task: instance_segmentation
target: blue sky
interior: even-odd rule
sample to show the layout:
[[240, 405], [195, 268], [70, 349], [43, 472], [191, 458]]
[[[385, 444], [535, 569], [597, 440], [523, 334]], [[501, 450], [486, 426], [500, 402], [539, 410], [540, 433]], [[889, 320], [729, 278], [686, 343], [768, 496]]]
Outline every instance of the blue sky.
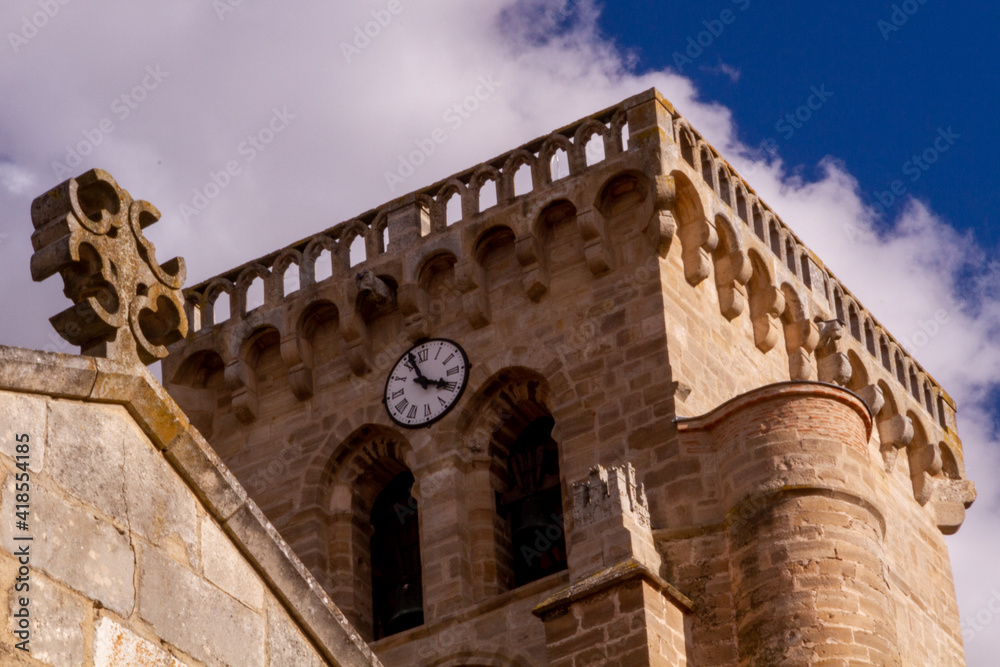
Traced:
[[[605, 4], [600, 23], [603, 32], [635, 57], [637, 72], [674, 67], [694, 81], [704, 99], [717, 101], [731, 109], [742, 141], [760, 147], [768, 138], [777, 140], [779, 156], [809, 179], [816, 176], [815, 166], [825, 155], [834, 154], [857, 179], [868, 202], [875, 204], [877, 192], [890, 192], [892, 181], [901, 180], [911, 196], [934, 203], [935, 211], [960, 230], [971, 230], [985, 249], [996, 250], [1000, 239], [995, 213], [1000, 207], [997, 160], [1000, 149], [997, 105], [1000, 100], [1000, 47], [997, 32], [1000, 21], [1000, 4], [983, 2], [953, 4], [939, 0], [853, 3], [740, 0], [716, 0], [698, 3], [671, 3], [640, 1]], [[825, 87], [833, 96], [790, 136], [775, 125], [808, 101], [812, 87]], [[940, 127], [961, 135], [934, 164], [903, 166], [932, 147]], [[699, 56], [686, 62], [689, 40], [713, 27], [718, 33], [721, 12], [730, 11], [735, 19], [710, 41]]]
[[[656, 86], [891, 332], [905, 340], [943, 311], [943, 325], [913, 356], [956, 398], [968, 472], [980, 494], [961, 530], [949, 542], [970, 665], [993, 666], [1000, 651], [1000, 616], [988, 606], [1000, 596], [1000, 447], [996, 431], [1000, 409], [1000, 266], [995, 262], [1000, 236], [996, 222], [999, 139], [997, 116], [1000, 8], [994, 3], [921, 0], [820, 3], [731, 0], [597, 3], [592, 0], [399, 0], [399, 11], [385, 18], [389, 0], [338, 3], [304, 0], [290, 10], [286, 5], [232, 0], [177, 0], [167, 3], [61, 0], [52, 15], [37, 19], [42, 0], [5, 0], [0, 9], [0, 225], [1, 343], [64, 352], [76, 351], [54, 334], [47, 319], [67, 306], [58, 281], [30, 282], [30, 201], [65, 178], [99, 165], [133, 194], [158, 206], [164, 218], [147, 231], [162, 259], [183, 255], [192, 285], [503, 152], [649, 88]], [[393, 191], [385, 177], [415, 145], [442, 127], [447, 140]], [[484, 79], [493, 83], [475, 113], [455, 124], [447, 110], [480, 88]], [[206, 201], [213, 177], [234, 160], [240, 169]], [[279, 125], [271, 142], [250, 154], [247, 138]], [[376, 15], [384, 20], [369, 39], [358, 39]], [[71, 154], [80, 146], [87, 154], [66, 168]]]

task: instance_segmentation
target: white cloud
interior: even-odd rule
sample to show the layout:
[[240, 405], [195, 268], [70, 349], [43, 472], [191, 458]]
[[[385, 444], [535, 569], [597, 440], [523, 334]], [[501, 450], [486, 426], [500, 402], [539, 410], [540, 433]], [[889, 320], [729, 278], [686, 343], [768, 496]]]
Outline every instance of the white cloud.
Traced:
[[[602, 38], [594, 25], [598, 6], [590, 0], [440, 0], [431, 4], [400, 0], [401, 11], [384, 20], [388, 3], [299, 3], [294, 10], [275, 4], [245, 2], [219, 18], [211, 3], [195, 0], [155, 4], [91, 0], [68, 3], [15, 53], [9, 44], [0, 45], [0, 82], [7, 93], [0, 102], [0, 231], [0, 280], [4, 280], [7, 311], [19, 314], [0, 323], [0, 341], [28, 346], [53, 348], [46, 319], [66, 306], [56, 279], [37, 286], [28, 279], [30, 197], [59, 182], [51, 163], [64, 163], [74, 150], [90, 152], [72, 173], [98, 165], [112, 172], [132, 194], [157, 204], [165, 218], [149, 230], [162, 259], [181, 253], [188, 261], [190, 282], [199, 281], [355, 215], [401, 193], [418, 188], [655, 85], [741, 171], [769, 203], [897, 337], [908, 338], [939, 309], [947, 309], [949, 322], [915, 355], [957, 399], [969, 470], [981, 493], [963, 529], [950, 541], [962, 613], [975, 616], [1000, 581], [995, 562], [1000, 532], [997, 480], [1000, 476], [992, 413], [984, 402], [1000, 368], [1000, 304], [989, 289], [976, 290], [960, 277], [985, 255], [972, 239], [958, 234], [925, 203], [899, 206], [891, 229], [879, 233], [851, 175], [833, 158], [822, 163], [822, 177], [813, 183], [790, 174], [780, 162], [755, 163], [738, 139], [730, 110], [700, 99], [690, 80], [669, 72], [633, 74], [630, 57]], [[448, 140], [395, 192], [390, 192], [383, 175], [437, 127], [448, 129]], [[241, 169], [201, 213], [184, 220], [181, 212], [230, 160]], [[456, 129], [444, 117], [449, 108], [474, 93], [483, 76], [501, 83]], [[251, 160], [240, 146], [268, 125], [276, 107], [296, 116]], [[999, 619], [977, 634], [969, 647], [969, 664], [984, 664], [1000, 651]], [[34, 0], [13, 0], [0, 7], [0, 28], [15, 32], [38, 7]], [[165, 72], [153, 87], [147, 67]]]

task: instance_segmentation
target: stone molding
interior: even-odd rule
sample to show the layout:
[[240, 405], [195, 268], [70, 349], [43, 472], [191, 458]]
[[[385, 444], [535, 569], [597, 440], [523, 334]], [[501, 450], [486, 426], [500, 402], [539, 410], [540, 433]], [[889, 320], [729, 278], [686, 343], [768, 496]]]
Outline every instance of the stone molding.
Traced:
[[297, 623], [331, 665], [339, 664], [379, 666], [380, 662], [222, 462], [150, 372], [129, 362], [0, 346], [0, 390], [45, 395], [57, 398], [122, 405], [150, 440], [194, 493]]

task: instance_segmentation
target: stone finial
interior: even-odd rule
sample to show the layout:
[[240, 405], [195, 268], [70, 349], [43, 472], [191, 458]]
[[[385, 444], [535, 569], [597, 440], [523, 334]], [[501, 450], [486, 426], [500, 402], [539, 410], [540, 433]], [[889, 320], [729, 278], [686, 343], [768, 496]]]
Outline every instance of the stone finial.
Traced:
[[591, 469], [587, 479], [573, 485], [574, 505], [574, 520], [580, 529], [605, 519], [616, 516], [628, 516], [637, 524], [646, 528], [650, 527], [650, 516], [644, 486], [636, 484], [635, 470], [629, 462], [609, 470], [599, 465]]
[[34, 200], [31, 209], [33, 228], [31, 270], [33, 280], [41, 281], [58, 272], [64, 278], [64, 294], [73, 301], [73, 306], [49, 319], [57, 332], [70, 343], [81, 347], [82, 354], [136, 364], [150, 364], [167, 356], [167, 346], [186, 337], [188, 326], [181, 289], [186, 275], [184, 259], [174, 258], [161, 265], [156, 260], [154, 247], [143, 235], [143, 229], [159, 220], [161, 214], [151, 203], [134, 200], [106, 171], [95, 169], [67, 180]]

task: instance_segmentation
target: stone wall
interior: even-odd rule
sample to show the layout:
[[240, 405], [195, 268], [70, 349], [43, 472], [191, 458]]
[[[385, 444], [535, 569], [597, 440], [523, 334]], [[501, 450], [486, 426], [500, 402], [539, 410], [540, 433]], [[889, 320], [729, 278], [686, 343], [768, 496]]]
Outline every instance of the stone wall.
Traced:
[[[953, 403], [943, 391], [668, 103], [651, 90], [492, 160], [194, 287], [187, 292], [192, 331], [164, 364], [165, 384], [363, 636], [371, 638], [371, 598], [364, 509], [386, 475], [406, 469], [413, 473], [419, 509], [425, 625], [373, 644], [386, 664], [428, 664], [465, 664], [473, 635], [481, 664], [547, 665], [556, 649], [547, 624], [521, 614], [573, 586], [575, 554], [590, 544], [571, 514], [571, 484], [587, 478], [593, 466], [633, 464], [647, 493], [652, 537], [663, 562], [651, 573], [693, 601], [689, 612], [665, 615], [665, 627], [684, 626], [687, 665], [722, 666], [755, 659], [748, 633], [783, 627], [749, 619], [762, 580], [747, 554], [774, 539], [825, 555], [839, 538], [881, 548], [877, 561], [852, 564], [879, 579], [848, 616], [876, 611], [896, 625], [884, 636], [852, 626], [849, 642], [870, 660], [919, 664], [961, 660], [959, 626], [943, 534], [956, 531], [976, 494], [965, 474]], [[882, 513], [880, 521], [831, 500], [788, 498], [775, 505], [773, 533], [746, 536], [730, 514], [745, 499], [726, 496], [736, 467], [755, 475], [766, 452], [680, 434], [677, 419], [698, 417], [765, 387], [791, 381], [850, 390], [871, 428], [861, 434], [857, 409], [843, 411], [815, 435], [784, 426], [788, 460], [816, 471], [831, 469], [848, 434], [854, 447], [848, 488]], [[495, 514], [504, 443], [524, 420], [542, 414], [554, 418], [571, 570], [512, 591]], [[473, 364], [469, 387], [457, 409], [428, 429], [402, 430], [389, 420], [381, 403], [386, 372], [409, 345], [427, 335], [460, 341]], [[823, 615], [816, 597], [829, 582], [805, 572], [788, 586], [809, 581], [813, 616]], [[782, 411], [759, 413], [743, 413], [748, 431], [785, 418]], [[558, 149], [568, 152], [569, 176], [554, 179], [548, 161]], [[498, 205], [480, 211], [478, 192], [492, 182], [498, 186]], [[532, 191], [516, 191], [512, 174], [525, 163], [531, 168]], [[363, 237], [367, 253], [364, 263], [351, 267], [347, 247]], [[447, 220], [444, 209], [450, 196], [462, 197], [462, 220]], [[605, 147], [603, 160], [589, 159], [585, 146], [596, 139]], [[285, 291], [287, 272], [298, 270], [301, 288]], [[823, 515], [835, 524], [814, 530], [807, 518]], [[264, 293], [261, 307], [247, 305], [255, 285]], [[316, 280], [316, 268], [330, 261], [332, 277]], [[216, 312], [221, 293], [230, 295], [230, 311]], [[378, 305], [362, 286], [380, 284]], [[841, 536], [835, 521], [858, 522]]]
[[[183, 415], [143, 369], [132, 376], [108, 361], [0, 348], [0, 585], [3, 591], [0, 663], [67, 666], [156, 665], [308, 666], [378, 664], [337, 614], [295, 569], [300, 567], [268, 533], [268, 524], [247, 522], [254, 512], [240, 489], [195, 432], [187, 432]], [[28, 609], [26, 652], [15, 647], [26, 638], [16, 635], [24, 608]], [[26, 527], [16, 524], [18, 504], [28, 504]]]

